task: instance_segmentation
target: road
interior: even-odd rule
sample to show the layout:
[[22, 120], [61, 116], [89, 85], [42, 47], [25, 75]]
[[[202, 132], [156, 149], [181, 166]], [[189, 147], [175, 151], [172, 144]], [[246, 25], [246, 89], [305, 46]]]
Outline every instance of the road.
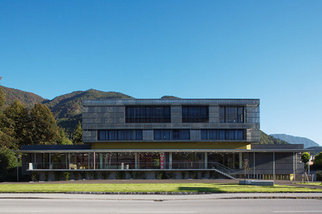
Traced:
[[157, 214], [180, 213], [188, 214], [197, 213], [219, 213], [223, 214], [228, 213], [246, 213], [244, 214], [273, 213], [285, 214], [292, 213], [322, 213], [322, 201], [315, 199], [241, 199], [189, 200], [141, 200], [115, 200], [61, 199], [0, 199], [0, 214], [20, 214], [25, 213], [32, 214], [36, 213], [57, 214], [57, 213], [62, 214], [76, 213], [80, 214], [91, 213], [104, 214], [108, 213], [119, 214], [117, 213], [132, 214], [138, 214], [153, 213]]

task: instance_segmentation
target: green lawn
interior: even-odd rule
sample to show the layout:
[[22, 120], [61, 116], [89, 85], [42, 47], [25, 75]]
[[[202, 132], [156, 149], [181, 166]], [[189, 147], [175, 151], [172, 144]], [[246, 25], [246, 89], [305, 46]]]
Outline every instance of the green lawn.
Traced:
[[301, 182], [303, 183], [299, 183], [297, 184], [308, 185], [321, 186], [322, 186], [322, 182], [305, 182], [307, 183]]
[[211, 192], [215, 193], [224, 192], [232, 192], [230, 193], [239, 192], [322, 192], [321, 189], [313, 189], [301, 187], [281, 185], [270, 186], [253, 186], [249, 185], [227, 184], [220, 184], [198, 183], [161, 183], [157, 184], [153, 183], [141, 184], [72, 184], [68, 183], [64, 184], [45, 184], [0, 184], [0, 192], [69, 192]]

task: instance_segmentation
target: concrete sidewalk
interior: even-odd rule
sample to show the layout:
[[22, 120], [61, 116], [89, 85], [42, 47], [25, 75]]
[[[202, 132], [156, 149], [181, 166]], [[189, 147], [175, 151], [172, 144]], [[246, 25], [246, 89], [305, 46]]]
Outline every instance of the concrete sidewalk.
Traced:
[[0, 193], [0, 200], [3, 199], [55, 199], [78, 200], [135, 200], [158, 201], [181, 200], [206, 200], [229, 199], [322, 199], [322, 193], [217, 193], [213, 194], [191, 195], [151, 195], [147, 194], [141, 195], [140, 194], [134, 195], [110, 194], [106, 195], [92, 194], [74, 194], [52, 193]]

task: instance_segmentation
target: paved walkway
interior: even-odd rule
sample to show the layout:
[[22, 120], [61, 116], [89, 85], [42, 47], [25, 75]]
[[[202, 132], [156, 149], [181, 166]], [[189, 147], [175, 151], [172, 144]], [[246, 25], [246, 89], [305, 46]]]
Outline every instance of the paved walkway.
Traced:
[[46, 193], [0, 193], [0, 200], [3, 199], [61, 199], [84, 200], [140, 200], [157, 201], [180, 200], [206, 200], [229, 199], [292, 199], [322, 199], [322, 193], [219, 193], [213, 194], [191, 195], [151, 195], [145, 194], [141, 195], [137, 194], [138, 195], [110, 194], [106, 195], [88, 194], [78, 194]]

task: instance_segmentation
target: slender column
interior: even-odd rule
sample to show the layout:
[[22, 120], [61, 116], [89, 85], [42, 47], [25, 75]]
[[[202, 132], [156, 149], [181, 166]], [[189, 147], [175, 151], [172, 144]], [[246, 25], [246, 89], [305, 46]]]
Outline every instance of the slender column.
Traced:
[[242, 167], [242, 154], [240, 151], [239, 156], [239, 169], [242, 169], [243, 165]]
[[256, 171], [256, 159], [255, 152], [253, 152], [253, 175], [255, 179]]
[[90, 159], [91, 153], [88, 153], [88, 169], [90, 169]]
[[93, 160], [93, 165], [94, 163], [93, 169], [96, 169], [96, 152], [93, 152], [93, 157], [94, 155]]
[[294, 171], [294, 177], [297, 172], [297, 153], [295, 151], [295, 171], [294, 169], [295, 173]]
[[49, 159], [49, 169], [52, 169], [51, 154], [50, 152], [48, 155], [49, 156], [48, 161]]
[[135, 153], [135, 169], [138, 169], [138, 155], [139, 154]]
[[103, 154], [101, 153], [99, 153], [99, 164], [100, 162], [99, 166], [100, 164], [99, 168], [102, 169], [103, 169]]
[[293, 151], [293, 181], [295, 181], [295, 154]]
[[65, 168], [68, 169], [68, 154], [66, 154], [66, 159], [65, 160], [66, 164], [65, 162], [66, 166]]
[[169, 169], [172, 169], [172, 152], [169, 152]]
[[71, 162], [70, 164], [71, 157], [70, 159], [70, 153], [68, 153], [68, 167], [69, 165], [68, 169], [72, 169], [70, 168], [71, 164], [70, 166]]
[[273, 155], [273, 180], [275, 180], [275, 153], [274, 151], [272, 157]]
[[208, 167], [208, 154], [206, 151], [205, 154], [204, 160], [205, 160], [204, 164], [204, 168], [207, 169]]
[[38, 154], [34, 153], [34, 164], [33, 169], [37, 169], [37, 155]]

